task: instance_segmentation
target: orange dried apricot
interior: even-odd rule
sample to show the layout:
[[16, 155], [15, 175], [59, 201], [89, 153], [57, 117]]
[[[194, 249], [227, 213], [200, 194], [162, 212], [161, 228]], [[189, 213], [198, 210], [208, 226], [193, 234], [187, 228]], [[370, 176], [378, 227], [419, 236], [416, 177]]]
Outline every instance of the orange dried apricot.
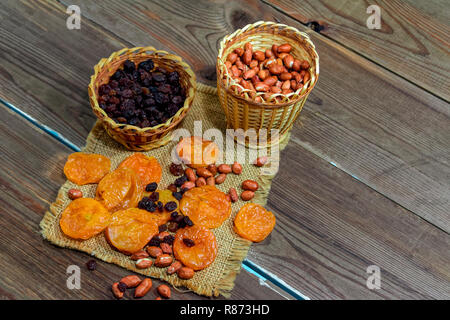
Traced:
[[[162, 212], [161, 212], [157, 209], [153, 212], [148, 212], [148, 216], [149, 215], [153, 218], [154, 218], [158, 225], [159, 226], [165, 224], [170, 220], [171, 216], [171, 211], [169, 211], [164, 208]], [[179, 203], [177, 199], [172, 195], [172, 191], [168, 190], [157, 190], [155, 191], [159, 193], [159, 200], [157, 200], [162, 202], [163, 206], [167, 203], [172, 201], [176, 203], [178, 208]], [[144, 192], [144, 196], [148, 196], [154, 192]]]
[[180, 261], [186, 266], [191, 268], [196, 271], [204, 269], [214, 261], [217, 255], [218, 250], [216, 238], [213, 232], [206, 228], [195, 225], [194, 226], [181, 229], [177, 231], [173, 245], [174, 254], [176, 259]]
[[110, 221], [111, 215], [105, 207], [99, 202], [90, 198], [78, 198], [80, 199], [73, 200], [63, 211], [59, 222], [62, 232], [71, 238], [85, 240], [91, 238], [104, 230], [108, 225]]
[[244, 238], [253, 242], [260, 242], [264, 240], [272, 231], [276, 223], [276, 219], [273, 213], [267, 210], [259, 204], [251, 203], [247, 203], [241, 208], [235, 218], [234, 223], [235, 230], [237, 234]]
[[133, 170], [126, 168], [118, 168], [104, 177], [99, 183], [96, 192], [96, 199], [100, 201], [108, 210], [113, 212], [118, 210], [136, 207], [143, 192], [143, 187], [139, 179]]
[[147, 211], [136, 208], [129, 208], [129, 209], [117, 211], [112, 215], [110, 225], [106, 228], [105, 233], [106, 238], [113, 247], [125, 254], [132, 254], [139, 251], [150, 241], [152, 237], [158, 233], [158, 227], [154, 219], [150, 216], [149, 216]]
[[133, 170], [137, 174], [141, 181], [144, 186], [152, 182], [159, 183], [162, 175], [162, 169], [158, 161], [155, 157], [149, 157], [144, 154], [140, 153], [135, 153], [128, 157], [121, 162], [118, 168], [128, 168]]
[[191, 189], [185, 192], [180, 202], [180, 209], [183, 214], [186, 215], [197, 225], [208, 228], [217, 228], [231, 215], [231, 204], [228, 200], [225, 194], [214, 186], [206, 185], [205, 186], [197, 187]]
[[209, 165], [215, 163], [219, 155], [219, 149], [217, 145], [212, 141], [203, 139], [200, 137], [194, 136], [183, 138], [177, 145], [176, 152], [181, 161], [187, 165], [193, 168], [207, 167]]
[[78, 185], [82, 185], [94, 183], [98, 183], [110, 170], [110, 160], [106, 157], [102, 155], [96, 154], [90, 154], [81, 152], [77, 152], [70, 155], [67, 160], [63, 169], [67, 179]]

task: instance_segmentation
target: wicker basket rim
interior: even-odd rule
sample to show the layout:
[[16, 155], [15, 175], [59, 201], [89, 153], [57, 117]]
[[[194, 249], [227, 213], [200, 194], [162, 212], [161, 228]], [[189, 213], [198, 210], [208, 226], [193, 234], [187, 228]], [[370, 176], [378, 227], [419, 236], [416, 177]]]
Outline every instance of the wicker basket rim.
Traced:
[[[311, 92], [318, 80], [319, 74], [319, 57], [313, 43], [310, 38], [306, 33], [302, 32], [295, 28], [287, 25], [270, 21], [258, 21], [252, 24], [249, 24], [240, 29], [235, 30], [232, 34], [227, 35], [221, 40], [217, 60], [216, 71], [219, 75], [219, 64], [225, 65], [222, 59], [223, 53], [226, 47], [226, 43], [230, 41], [238, 35], [250, 30], [260, 27], [262, 25], [267, 25], [273, 27], [277, 27], [285, 29], [289, 29], [306, 41], [310, 46], [314, 54], [315, 72], [315, 81], [310, 83], [306, 91], [302, 95], [298, 95], [295, 99], [282, 103], [278, 103], [256, 102], [252, 99], [248, 99], [237, 94], [230, 89], [230, 86], [224, 86], [227, 93], [232, 95], [235, 98], [246, 102], [260, 108], [274, 109], [283, 108], [299, 101]], [[226, 76], [232, 81], [234, 85], [241, 87], [242, 92], [248, 92], [252, 90], [243, 88], [240, 84], [234, 81], [227, 73]], [[274, 94], [271, 96], [287, 96], [296, 94], [295, 92], [288, 95]]]
[[[175, 126], [186, 116], [187, 112], [190, 107], [195, 95], [196, 85], [196, 77], [189, 65], [183, 61], [181, 57], [167, 52], [163, 50], [158, 50], [152, 46], [148, 46], [144, 47], [134, 47], [130, 48], [126, 47], [114, 52], [107, 58], [102, 58], [94, 67], [94, 73], [91, 77], [91, 80], [88, 87], [92, 93], [92, 100], [95, 105], [91, 105], [95, 114], [100, 113], [102, 117], [100, 120], [108, 123], [112, 130], [116, 130], [123, 131], [132, 130], [137, 134], [143, 134], [147, 136], [150, 136], [158, 134]], [[104, 110], [99, 107], [97, 96], [94, 87], [94, 83], [98, 75], [102, 69], [107, 67], [111, 63], [125, 54], [141, 54], [151, 50], [153, 53], [147, 55], [153, 59], [164, 59], [174, 61], [184, 69], [188, 75], [190, 87], [186, 94], [187, 95], [182, 108], [179, 109], [176, 114], [167, 120], [166, 122], [153, 127], [146, 127], [142, 128], [127, 124], [119, 124], [109, 117]]]

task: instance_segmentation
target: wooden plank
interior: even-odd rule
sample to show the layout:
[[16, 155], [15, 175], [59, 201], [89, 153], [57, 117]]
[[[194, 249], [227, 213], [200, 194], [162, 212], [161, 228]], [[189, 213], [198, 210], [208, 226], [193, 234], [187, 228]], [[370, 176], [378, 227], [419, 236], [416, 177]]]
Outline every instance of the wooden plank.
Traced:
[[[84, 265], [91, 258], [87, 254], [54, 246], [41, 237], [39, 223], [52, 200], [56, 197], [57, 191], [65, 179], [61, 170], [71, 150], [30, 124], [21, 117], [0, 105], [0, 138], [2, 142], [0, 181], [2, 188], [0, 195], [0, 236], [2, 243], [0, 250], [0, 299], [111, 299], [110, 285], [130, 272], [126, 270], [99, 260], [97, 271], [89, 272]], [[236, 279], [235, 288], [232, 292], [231, 299], [293, 299], [290, 295], [268, 281], [263, 281], [243, 269]], [[67, 276], [66, 269], [70, 265], [78, 265], [81, 270], [81, 290], [69, 290], [66, 285]], [[173, 299], [206, 299], [193, 293], [182, 293], [172, 289]], [[157, 292], [153, 289], [144, 299], [154, 299]], [[163, 282], [154, 279], [153, 283], [154, 289]], [[132, 299], [132, 291], [127, 295]]]
[[[435, 0], [423, 2], [411, 0], [381, 0], [369, 2], [363, 0], [353, 1], [337, 1], [333, 0], [315, 1], [296, 0], [292, 1], [263, 0], [304, 24], [314, 21], [320, 21], [325, 27], [321, 33], [343, 45], [353, 50], [440, 97], [450, 101], [450, 67], [448, 63], [448, 57], [450, 50], [450, 16], [447, 2], [442, 0]], [[370, 15], [366, 13], [367, 7], [372, 4], [378, 5], [381, 10], [381, 16], [382, 20], [381, 29], [368, 29], [366, 22]]]
[[[380, 68], [321, 35], [311, 34], [321, 57], [321, 73], [319, 82], [308, 101], [300, 119], [309, 123], [300, 130], [300, 121], [294, 131], [294, 140], [321, 157], [337, 164], [343, 170], [363, 181], [373, 188], [446, 231], [450, 231], [450, 218], [448, 214], [450, 203], [450, 178], [450, 139], [449, 104]], [[205, 10], [216, 13], [214, 18], [229, 17], [234, 28], [244, 25], [254, 20], [276, 18], [283, 22], [305, 29], [302, 25], [280, 14], [268, 6], [257, 2], [248, 2], [248, 11], [236, 2], [228, 2], [223, 7], [216, 3], [205, 3], [196, 7], [179, 2], [167, 2], [159, 7], [147, 2], [129, 3], [118, 1], [112, 5], [78, 2], [84, 15], [117, 35], [139, 45], [151, 38], [159, 42], [163, 48], [171, 49], [186, 58], [202, 76], [203, 65], [209, 61], [204, 56], [187, 53], [201, 50], [214, 59], [216, 53], [213, 46], [225, 33], [230, 32], [228, 26], [205, 37], [202, 30], [190, 37], [186, 32], [193, 29], [199, 11]], [[205, 22], [208, 27], [216, 20], [211, 17], [211, 22]], [[202, 42], [209, 38], [209, 46]], [[160, 31], [165, 36], [156, 36]], [[128, 28], [133, 28], [134, 32], [130, 33]], [[166, 34], [167, 28], [172, 31]]]
[[[356, 248], [339, 248], [339, 234], [332, 234], [331, 239], [327, 232], [319, 234], [313, 229], [304, 230], [306, 238], [299, 238], [304, 225], [298, 222], [295, 215], [285, 213], [295, 213], [297, 203], [292, 200], [299, 195], [284, 192], [285, 180], [280, 183], [274, 183], [271, 194], [280, 194], [274, 201], [271, 197], [269, 205], [280, 215], [277, 228], [270, 241], [255, 246], [252, 250], [251, 257], [255, 256], [254, 252], [267, 259], [262, 266], [283, 280], [287, 277], [287, 283], [312, 297], [332, 297], [336, 298], [355, 297], [399, 297], [403, 296], [426, 297], [446, 295], [441, 286], [434, 286], [436, 280], [431, 279], [432, 288], [423, 283], [430, 280], [426, 277], [441, 279], [445, 286], [448, 282], [448, 274], [442, 274], [442, 261], [448, 263], [448, 255], [438, 261], [437, 253], [446, 250], [441, 241], [434, 247], [434, 236], [427, 243], [426, 248], [434, 248], [431, 257], [437, 260], [437, 275], [434, 275], [435, 269], [431, 268], [420, 259], [418, 268], [425, 270], [429, 268], [430, 275], [422, 275], [423, 271], [419, 273], [422, 278], [413, 286], [420, 289], [409, 293], [411, 279], [400, 277], [394, 271], [406, 267], [412, 268], [408, 263], [408, 251], [404, 252], [409, 240], [410, 233], [403, 233], [401, 239], [396, 239], [402, 246], [396, 254], [398, 260], [390, 261], [387, 265], [388, 274], [395, 275], [388, 277], [387, 284], [388, 290], [381, 293], [367, 290], [361, 275], [358, 282], [353, 281], [355, 271], [361, 273], [360, 251]], [[166, 2], [162, 4], [140, 4], [140, 8], [144, 7], [147, 14], [146, 18], [139, 18], [138, 24], [147, 28], [132, 27], [137, 23], [126, 20], [117, 14], [129, 12], [118, 4], [111, 4], [110, 7], [120, 8], [108, 15], [108, 8], [99, 7], [97, 3], [90, 3], [88, 7], [82, 7], [82, 12], [90, 19], [96, 19], [95, 22], [110, 28], [121, 37], [128, 34], [146, 44], [152, 44], [162, 48], [184, 40], [186, 36], [177, 29], [172, 29], [171, 33], [158, 40], [147, 30], [155, 30], [158, 21], [170, 21], [181, 30], [190, 30], [191, 34], [189, 41], [195, 44], [207, 40], [208, 46], [204, 47], [196, 44], [195, 54], [201, 49], [214, 58], [218, 39], [236, 28], [259, 19], [271, 20], [275, 17], [281, 21], [302, 28], [301, 25], [258, 2], [249, 2], [247, 7], [243, 8], [239, 2], [227, 1], [228, 2], [202, 3], [198, 5], [205, 18], [200, 24], [193, 6], [180, 12], [174, 3]], [[347, 86], [355, 87], [361, 78], [372, 75], [371, 80], [376, 82], [370, 87], [372, 91], [382, 90], [383, 95], [392, 95], [390, 91], [384, 87], [384, 78], [380, 79], [380, 73], [373, 65], [367, 64], [353, 71], [354, 59], [348, 51], [335, 48], [320, 35], [313, 37], [321, 55], [321, 78], [317, 87], [304, 108], [307, 110], [326, 101], [328, 110], [334, 116], [333, 121], [338, 124], [345, 122], [357, 134], [360, 130], [359, 124], [368, 122], [367, 118], [357, 112], [349, 111], [341, 115], [344, 106], [356, 109], [361, 105], [353, 106], [353, 101], [363, 101], [369, 106], [375, 106], [384, 110], [395, 108], [396, 104], [385, 106], [379, 99], [374, 103], [368, 98], [366, 90], [355, 91], [350, 101], [348, 91], [338, 89], [343, 84], [342, 75], [333, 75], [332, 71], [337, 62], [324, 59], [322, 52], [335, 51], [339, 53], [341, 67], [345, 70], [344, 75], [353, 81]], [[427, 118], [429, 112], [420, 113], [420, 119], [408, 119], [409, 123], [405, 125], [398, 121], [393, 121], [397, 125], [393, 131], [389, 125], [389, 119], [396, 120], [397, 113], [390, 112], [383, 130], [374, 130], [363, 138], [377, 145], [384, 141], [383, 147], [389, 152], [397, 152], [397, 156], [404, 161], [410, 153], [404, 151], [411, 139], [409, 134], [417, 123], [424, 122], [441, 130], [445, 119], [441, 119], [434, 114], [431, 118]], [[391, 215], [381, 221], [395, 223], [400, 231], [403, 227], [405, 217], [407, 217], [406, 229], [409, 222], [415, 226], [411, 229], [422, 234], [421, 230], [429, 228], [431, 233], [438, 232], [421, 220], [388, 201], [391, 205], [382, 205], [387, 208], [383, 215]], [[347, 223], [349, 229], [344, 229], [335, 223], [336, 217], [332, 215], [323, 218], [325, 222], [351, 239], [353, 230], [364, 229], [364, 225], [350, 219]], [[289, 157], [297, 157], [296, 152], [308, 154], [307, 146], [301, 144], [298, 128], [295, 128], [290, 147], [299, 148]], [[442, 131], [434, 132], [430, 130], [425, 145], [431, 141], [433, 147], [444, 148], [445, 144], [440, 137]], [[367, 195], [363, 200], [376, 207], [383, 197], [374, 197], [369, 188], [362, 188], [361, 193]], [[283, 165], [279, 173], [285, 177], [300, 176], [295, 166]], [[441, 103], [431, 104], [436, 100], [428, 100], [429, 95], [425, 94], [425, 103], [428, 108], [434, 108], [442, 113], [446, 110], [446, 105]], [[328, 169], [328, 164], [309, 154], [305, 161], [313, 161], [318, 164], [314, 169], [318, 171]], [[416, 105], [415, 98], [423, 92], [414, 87], [413, 98], [402, 98], [401, 103], [403, 108], [409, 104]], [[332, 159], [333, 145], [328, 145], [329, 149], [321, 155], [317, 149], [308, 149], [328, 160]], [[284, 203], [288, 201], [293, 203], [293, 208], [285, 211], [283, 207], [279, 209], [272, 203]], [[54, 102], [48, 104], [49, 108], [47, 112], [53, 116], [57, 116]], [[208, 79], [199, 67], [205, 65], [194, 66], [200, 79]], [[334, 86], [331, 97], [327, 91], [318, 90], [325, 81], [327, 89]], [[351, 139], [340, 141], [340, 145], [345, 144], [352, 145], [359, 136], [355, 138], [350, 135]], [[391, 146], [387, 141], [393, 136], [397, 137], [396, 144]], [[332, 206], [349, 200], [344, 198], [328, 204]], [[367, 254], [380, 247], [373, 248], [369, 245], [363, 253]], [[326, 248], [316, 247], [313, 241], [321, 241]], [[397, 87], [393, 94], [400, 94], [404, 97], [402, 89]], [[331, 172], [331, 176], [343, 174], [335, 168]], [[316, 116], [320, 119], [324, 116], [310, 111], [310, 117]], [[274, 249], [282, 253], [275, 260]], [[373, 252], [378, 256], [385, 258], [379, 250]], [[445, 245], [449, 245], [444, 232], [443, 240]], [[133, 17], [142, 17], [135, 9]], [[354, 156], [358, 156], [359, 150], [353, 154], [350, 149], [346, 149]], [[359, 211], [358, 215], [364, 217], [367, 212]], [[148, 15], [154, 17], [156, 13], [159, 19], [152, 20]], [[68, 127], [63, 132], [69, 132], [71, 123], [67, 123]], [[324, 69], [329, 70], [328, 75], [324, 77]], [[212, 32], [202, 27], [205, 23]], [[286, 264], [280, 264], [280, 259], [287, 261]], [[380, 242], [389, 240], [386, 235]], [[434, 172], [433, 167], [429, 167], [428, 172]], [[88, 14], [97, 10], [100, 14]], [[317, 212], [312, 209], [311, 218]], [[343, 272], [342, 267], [352, 271]], [[351, 179], [356, 186], [361, 184]], [[425, 249], [418, 254], [424, 256]], [[82, 23], [90, 24], [85, 18]], [[209, 24], [217, 26], [213, 30]], [[393, 78], [394, 86], [398, 79]], [[327, 183], [319, 184], [325, 188]], [[119, 27], [126, 26], [126, 31]], [[344, 266], [335, 268], [336, 264]], [[413, 180], [417, 185], [421, 182]], [[408, 134], [403, 133], [408, 128]], [[345, 263], [340, 264], [341, 258]], [[354, 265], [354, 269], [347, 267]], [[429, 208], [434, 209], [430, 203]], [[214, 65], [210, 65], [210, 71]], [[300, 246], [306, 245], [305, 249]], [[438, 144], [434, 144], [435, 139]]]

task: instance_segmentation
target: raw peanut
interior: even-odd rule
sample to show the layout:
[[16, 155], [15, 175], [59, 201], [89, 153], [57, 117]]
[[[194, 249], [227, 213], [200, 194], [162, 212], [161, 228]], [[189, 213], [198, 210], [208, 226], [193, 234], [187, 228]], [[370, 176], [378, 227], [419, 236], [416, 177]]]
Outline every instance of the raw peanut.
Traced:
[[[255, 91], [256, 91], [254, 86], [253, 83], [250, 82], [249, 84], [250, 88], [250, 90]], [[254, 92], [251, 92], [250, 94], [252, 97], [252, 93], [254, 96]]]
[[214, 177], [217, 173], [217, 168], [215, 164], [209, 164], [207, 168], [213, 175]]
[[270, 86], [263, 82], [260, 82], [255, 85], [256, 92], [257, 91], [261, 91], [265, 92], [269, 91], [270, 87]]
[[267, 69], [271, 64], [272, 64], [276, 63], [276, 59], [274, 58], [269, 58], [271, 59], [267, 59], [264, 65]]
[[133, 288], [139, 285], [142, 281], [138, 276], [134, 275], [130, 275], [123, 278], [118, 282], [120, 282], [124, 283], [127, 287], [128, 288]]
[[243, 62], [242, 63], [241, 59], [238, 58], [236, 61], [235, 65], [236, 65], [238, 69], [243, 70], [244, 70], [245, 66]]
[[262, 101], [261, 97], [259, 96], [258, 96], [254, 98], [254, 101], [258, 103], [261, 103]]
[[226, 194], [226, 197], [227, 201], [231, 202], [231, 198], [229, 194]]
[[166, 285], [162, 284], [163, 285], [158, 286], [157, 291], [162, 297], [169, 299], [171, 296], [171, 292], [170, 288]]
[[232, 202], [234, 202], [238, 201], [238, 196], [237, 192], [234, 188], [230, 188], [229, 190], [229, 194]]
[[296, 90], [300, 90], [299, 89], [301, 90], [303, 88], [303, 84], [301, 83], [297, 83], [297, 84]]
[[281, 93], [281, 89], [280, 88], [276, 86], [272, 86], [270, 90], [272, 93]]
[[169, 190], [173, 192], [177, 192], [177, 188], [175, 184], [171, 184], [166, 188]]
[[303, 77], [300, 73], [296, 72], [295, 71], [295, 75], [293, 71], [292, 75], [293, 73], [294, 77], [294, 78], [297, 83], [302, 81]]
[[296, 90], [297, 88], [297, 82], [293, 79], [291, 80], [290, 81], [291, 89]]
[[244, 50], [248, 50], [252, 52], [253, 52], [253, 47], [251, 43], [250, 42], [246, 42], [248, 43], [245, 43], [244, 48]]
[[119, 283], [120, 282], [115, 282], [112, 286], [112, 291], [115, 297], [115, 298], [120, 299], [122, 299], [124, 294], [124, 293], [120, 291], [118, 287]]
[[279, 53], [277, 58], [282, 59], [280, 60], [284, 60], [284, 58], [289, 54], [284, 52], [283, 53]]
[[148, 293], [152, 286], [152, 280], [149, 278], [145, 278], [141, 283], [135, 290], [134, 296], [135, 298], [139, 298], [144, 296]]
[[195, 172], [192, 168], [186, 168], [185, 173], [185, 174], [189, 181], [195, 182], [197, 178]]
[[231, 68], [232, 76], [235, 77], [239, 77], [241, 73], [241, 69], [240, 71], [236, 65], [233, 65]]
[[256, 74], [255, 69], [251, 69], [247, 71], [246, 71], [243, 76], [244, 79], [248, 79], [254, 77]]
[[293, 92], [293, 90], [291, 89], [284, 89], [286, 90], [282, 90], [282, 94], [285, 95], [286, 95]]
[[270, 73], [268, 70], [260, 70], [258, 73], [258, 77], [263, 81], [268, 77], [269, 77]]
[[268, 157], [266, 156], [261, 156], [263, 157], [258, 157], [255, 161], [254, 163], [256, 165], [254, 166], [261, 167], [267, 163]]
[[230, 72], [231, 70], [231, 66], [232, 66], [231, 62], [227, 60], [225, 63], [225, 65], [228, 71]]
[[291, 81], [288, 80], [284, 81], [281, 88], [282, 90], [286, 90], [290, 89], [290, 82]]
[[237, 162], [234, 162], [232, 166], [232, 172], [237, 175], [241, 174], [242, 172], [242, 165]]
[[171, 235], [166, 231], [162, 231], [164, 232], [161, 232], [156, 236], [162, 241], [165, 237]]
[[163, 254], [161, 248], [154, 246], [149, 246], [151, 247], [147, 247], [147, 252], [151, 257], [156, 258], [161, 255]]
[[256, 73], [256, 75], [259, 71], [260, 70], [258, 66], [256, 66], [251, 69], [254, 70]]
[[150, 259], [148, 258], [145, 258], [137, 260], [136, 265], [137, 268], [140, 269], [145, 269], [150, 267], [153, 263], [154, 262]]
[[207, 178], [212, 176], [212, 174], [208, 169], [204, 168], [203, 169], [202, 167], [197, 169], [197, 175], [201, 177]]
[[259, 61], [264, 61], [265, 59], [265, 53], [262, 51], [258, 50], [254, 52], [253, 55], [254, 58]]
[[310, 79], [310, 75], [308, 71], [303, 78], [303, 83], [306, 84]]
[[179, 270], [182, 266], [181, 262], [177, 261], [175, 261], [168, 267], [167, 272], [167, 273], [171, 275], [172, 274], [173, 274]]
[[283, 72], [284, 73], [281, 73], [280, 78], [282, 81], [283, 79], [283, 81], [292, 79], [292, 74], [288, 72]]
[[234, 64], [238, 56], [236, 53], [230, 53], [227, 58], [227, 62], [228, 61], [232, 64]]
[[292, 47], [290, 44], [286, 43], [287, 44], [283, 44], [278, 47], [278, 52], [281, 53], [285, 52], [288, 53], [291, 51]]
[[265, 56], [266, 58], [270, 58], [274, 57], [274, 54], [272, 50], [268, 49], [266, 49], [265, 52]]
[[283, 64], [283, 60], [281, 58], [277, 58], [276, 60], [276, 64], [277, 64], [283, 67], [284, 65]]
[[191, 279], [194, 275], [194, 270], [188, 267], [181, 267], [177, 272], [178, 277], [182, 279]]
[[206, 185], [206, 179], [203, 177], [199, 177], [196, 181], [196, 186], [198, 187]]
[[188, 190], [193, 188], [194, 186], [195, 188], [195, 182], [190, 181], [186, 181], [181, 187], [181, 189], [186, 189]]
[[282, 83], [281, 81], [277, 80], [277, 83], [276, 81], [275, 86], [281, 89]]
[[81, 190], [75, 189], [71, 189], [68, 191], [68, 195], [69, 199], [74, 200], [80, 198], [84, 197], [83, 196], [83, 194]]
[[260, 82], [261, 82], [260, 78], [256, 75], [255, 76], [251, 78], [252, 84], [255, 85]]
[[219, 164], [218, 171], [221, 173], [225, 173], [227, 174], [232, 172], [232, 170], [230, 166], [226, 164], [221, 164], [220, 166]]
[[274, 56], [277, 56], [278, 54], [278, 50], [279, 46], [274, 44], [271, 48], [273, 53], [274, 53]]
[[160, 244], [161, 249], [164, 254], [171, 254], [173, 253], [172, 248], [168, 243], [164, 243], [164, 242]]
[[273, 76], [266, 78], [264, 81], [265, 84], [269, 86], [273, 86], [277, 81], [278, 80], [276, 76]]
[[170, 255], [166, 254], [162, 254], [158, 256], [155, 261], [155, 266], [160, 267], [166, 267], [170, 265], [173, 261], [173, 259]]
[[301, 63], [301, 69], [306, 70], [310, 67], [310, 65], [308, 61], [307, 60], [303, 60]]
[[[241, 80], [240, 84], [245, 88], [243, 89], [250, 89], [250, 87], [249, 82], [245, 80]], [[245, 78], [245, 73], [244, 76]]]
[[211, 186], [215, 186], [215, 181], [214, 177], [210, 176], [212, 177], [208, 177], [206, 180], [206, 184]]
[[244, 54], [244, 49], [240, 48], [236, 48], [234, 51], [239, 57], [242, 56], [243, 52]]
[[258, 61], [256, 60], [251, 60], [251, 62], [249, 64], [249, 68], [252, 69], [258, 66]]
[[135, 261], [141, 259], [150, 257], [149, 256], [149, 255], [146, 251], [142, 250], [140, 251], [139, 251], [131, 255], [130, 259]]
[[254, 196], [254, 192], [249, 190], [248, 190], [241, 192], [241, 198], [243, 201], [247, 201], [251, 200]]
[[252, 51], [250, 50], [245, 50], [244, 55], [243, 53], [242, 59], [243, 63], [244, 63], [248, 65], [249, 65], [252, 59]]
[[292, 55], [288, 54], [283, 58], [284, 66], [285, 64], [286, 68], [292, 68], [294, 61], [294, 59]]
[[226, 178], [227, 175], [222, 173], [223, 174], [219, 174], [215, 179], [215, 182], [216, 184], [220, 184], [224, 182]]
[[254, 191], [258, 190], [259, 186], [257, 182], [249, 179], [242, 182], [242, 189], [247, 190]]
[[283, 71], [283, 67], [280, 65], [276, 63], [269, 65], [269, 70], [271, 74], [277, 75], [282, 73]]
[[301, 69], [301, 64], [300, 60], [296, 59], [295, 58], [292, 66], [292, 68], [293, 70], [298, 71]]

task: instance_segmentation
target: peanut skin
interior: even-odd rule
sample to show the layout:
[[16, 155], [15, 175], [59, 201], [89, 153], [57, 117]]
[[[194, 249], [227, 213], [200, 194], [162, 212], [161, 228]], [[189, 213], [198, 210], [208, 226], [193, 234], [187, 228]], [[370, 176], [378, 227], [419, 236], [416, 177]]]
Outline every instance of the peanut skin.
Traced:
[[195, 274], [194, 270], [188, 267], [183, 267], [179, 269], [177, 273], [178, 277], [182, 279], [191, 279], [194, 275]]
[[163, 284], [163, 285], [158, 286], [157, 291], [160, 295], [161, 296], [168, 299], [171, 297], [171, 292], [170, 288], [166, 285]]
[[112, 291], [114, 295], [117, 299], [122, 299], [124, 294], [124, 293], [119, 290], [118, 287], [119, 282], [117, 282], [112, 285]]
[[152, 282], [150, 278], [145, 278], [141, 283], [135, 290], [134, 296], [135, 298], [139, 298], [145, 296], [151, 288], [152, 286]]
[[130, 275], [121, 279], [120, 282], [124, 283], [127, 287], [128, 288], [133, 288], [139, 285], [142, 281], [138, 276], [134, 275]]
[[249, 190], [248, 190], [241, 192], [241, 198], [243, 201], [247, 201], [251, 200], [254, 196], [254, 192]]

